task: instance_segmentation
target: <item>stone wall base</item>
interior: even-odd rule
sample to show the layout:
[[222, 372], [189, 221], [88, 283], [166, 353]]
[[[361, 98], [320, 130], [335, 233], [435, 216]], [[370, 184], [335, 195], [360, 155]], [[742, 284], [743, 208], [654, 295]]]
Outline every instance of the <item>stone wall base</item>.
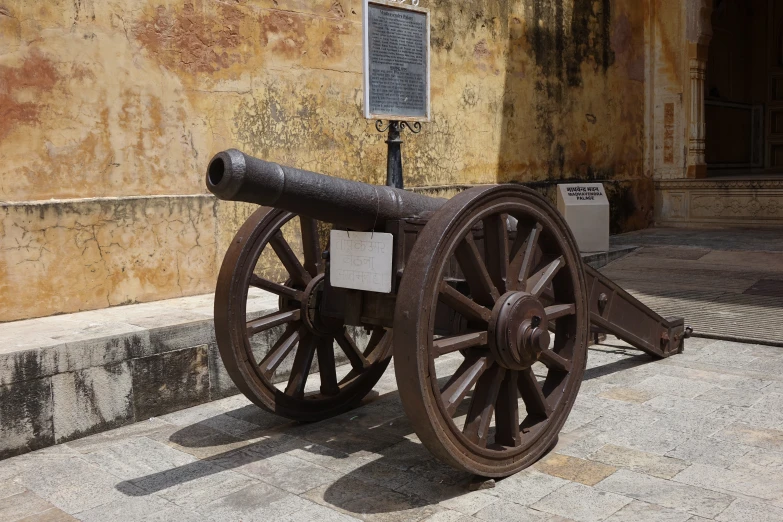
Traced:
[[[223, 364], [216, 344], [212, 315], [213, 295], [201, 295], [150, 303], [0, 324], [0, 460], [9, 457], [147, 419], [238, 393]], [[277, 296], [260, 292], [248, 300], [249, 317], [264, 315], [277, 310]], [[254, 337], [254, 351], [264, 355], [276, 339], [268, 334]], [[281, 378], [286, 376], [285, 361], [278, 373]]]
[[783, 177], [760, 179], [742, 179], [664, 180], [656, 182], [655, 225], [660, 226], [696, 226], [783, 227]]

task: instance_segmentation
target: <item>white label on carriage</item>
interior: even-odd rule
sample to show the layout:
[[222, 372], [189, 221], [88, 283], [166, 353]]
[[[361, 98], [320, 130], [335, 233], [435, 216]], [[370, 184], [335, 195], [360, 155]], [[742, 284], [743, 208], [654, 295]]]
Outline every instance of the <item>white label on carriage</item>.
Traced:
[[362, 290], [381, 293], [390, 293], [392, 289], [392, 260], [394, 235], [388, 233], [352, 232], [337, 230], [332, 230], [330, 238], [330, 284], [334, 287]]

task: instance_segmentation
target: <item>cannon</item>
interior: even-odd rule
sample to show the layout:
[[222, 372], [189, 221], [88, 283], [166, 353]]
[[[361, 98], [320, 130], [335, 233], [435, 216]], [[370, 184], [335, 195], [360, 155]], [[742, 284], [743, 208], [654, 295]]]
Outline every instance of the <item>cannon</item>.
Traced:
[[[242, 226], [231, 243], [220, 270], [215, 297], [215, 332], [223, 363], [239, 390], [258, 406], [297, 421], [318, 421], [353, 409], [374, 387], [393, 357], [400, 398], [411, 425], [425, 446], [446, 464], [483, 477], [504, 477], [526, 468], [552, 448], [572, 408], [584, 376], [591, 332], [608, 332], [658, 359], [681, 352], [687, 332], [682, 318], [662, 318], [597, 271], [583, 263], [571, 231], [557, 210], [542, 195], [522, 185], [508, 184], [471, 188], [446, 201], [398, 189], [344, 180], [262, 161], [234, 149], [218, 153], [208, 165], [207, 188], [219, 198], [261, 205]], [[330, 229], [393, 234], [392, 289], [389, 294], [332, 287], [328, 235]], [[247, 302], [252, 289], [261, 289], [278, 296], [278, 311], [257, 318], [248, 313]], [[270, 336], [268, 350], [255, 349], [254, 336]], [[307, 379], [317, 366], [321, 383], [307, 388]], [[284, 268], [270, 276], [270, 259]]]

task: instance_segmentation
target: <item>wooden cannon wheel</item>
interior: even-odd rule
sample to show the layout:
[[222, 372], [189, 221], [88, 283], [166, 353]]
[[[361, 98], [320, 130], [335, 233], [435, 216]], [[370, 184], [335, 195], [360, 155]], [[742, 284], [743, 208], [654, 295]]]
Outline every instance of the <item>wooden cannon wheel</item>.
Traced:
[[[431, 452], [456, 468], [487, 477], [508, 476], [532, 464], [554, 445], [576, 398], [585, 369], [589, 319], [584, 272], [576, 244], [570, 230], [556, 210], [534, 191], [520, 186], [505, 185], [467, 190], [447, 202], [430, 220], [418, 238], [404, 271], [394, 318], [394, 351], [396, 376], [403, 406], [418, 436]], [[436, 313], [445, 306], [463, 317], [463, 328], [448, 335], [436, 335]], [[450, 353], [462, 358], [453, 375], [439, 369], [436, 360]], [[516, 239], [510, 241], [508, 225], [516, 223]], [[453, 282], [465, 278], [469, 291]], [[454, 276], [455, 266], [462, 275]]]
[[[380, 328], [373, 330], [363, 351], [356, 336], [340, 322], [329, 321], [319, 315], [316, 300], [325, 275], [317, 221], [285, 211], [261, 207], [242, 226], [229, 247], [220, 271], [215, 298], [215, 333], [221, 357], [230, 376], [240, 391], [256, 404], [284, 417], [301, 421], [317, 421], [342, 413], [357, 405], [379, 380], [389, 363], [391, 350], [391, 334]], [[261, 317], [249, 318], [247, 312], [247, 301], [250, 287], [260, 288], [279, 296], [279, 311]], [[262, 253], [284, 267], [286, 274], [278, 281], [259, 275], [257, 268]], [[320, 390], [305, 393], [305, 388], [314, 360], [317, 360], [321, 381]], [[344, 353], [352, 368], [342, 379], [338, 379], [335, 358], [335, 346]], [[253, 347], [253, 337], [264, 335], [276, 338], [266, 354]], [[288, 223], [289, 239], [284, 238], [282, 230]], [[291, 245], [301, 246], [301, 255], [297, 255]], [[285, 373], [290, 367], [290, 374], [285, 382]], [[276, 382], [284, 382], [278, 389]], [[294, 217], [300, 222], [298, 229]]]

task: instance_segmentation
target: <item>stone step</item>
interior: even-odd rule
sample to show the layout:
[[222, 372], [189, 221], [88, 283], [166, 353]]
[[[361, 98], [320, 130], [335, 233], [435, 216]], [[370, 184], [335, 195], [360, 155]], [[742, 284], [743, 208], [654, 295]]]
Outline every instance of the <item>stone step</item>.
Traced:
[[[222, 363], [215, 341], [213, 318], [213, 295], [209, 294], [0, 324], [0, 459], [114, 428], [238, 393]], [[278, 296], [255, 290], [248, 300], [249, 318], [276, 311]], [[269, 337], [260, 336], [259, 343], [264, 344]]]

